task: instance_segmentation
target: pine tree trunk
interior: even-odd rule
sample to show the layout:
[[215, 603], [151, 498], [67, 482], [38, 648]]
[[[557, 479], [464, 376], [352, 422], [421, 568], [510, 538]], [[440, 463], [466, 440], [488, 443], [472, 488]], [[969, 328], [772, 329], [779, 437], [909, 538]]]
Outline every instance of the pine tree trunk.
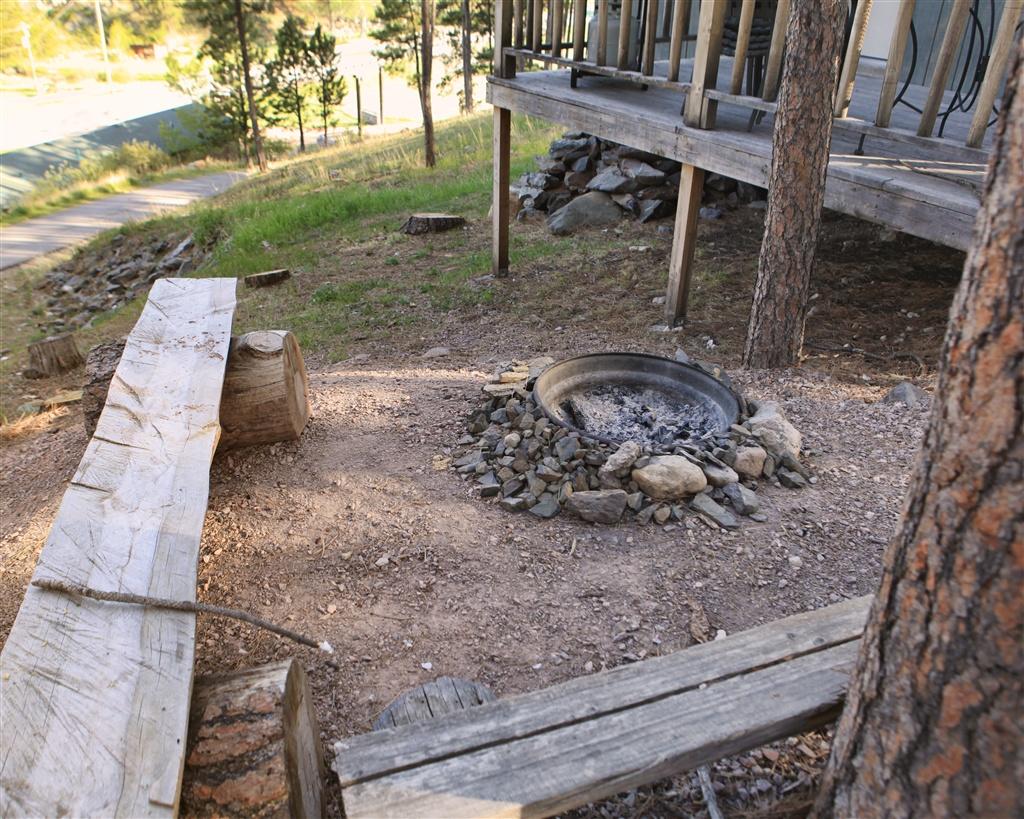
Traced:
[[462, 37], [461, 42], [464, 89], [464, 112], [471, 115], [474, 109], [473, 104], [473, 83], [472, 60], [472, 50], [471, 39], [472, 25], [470, 9], [470, 0], [462, 0], [461, 4], [462, 16]]
[[432, 111], [432, 56], [434, 33], [435, 0], [421, 0], [421, 41], [422, 57], [421, 80], [421, 104], [424, 130], [425, 150], [425, 163], [427, 167], [434, 167], [436, 163], [435, 138]]
[[300, 133], [300, 152], [304, 152], [305, 148], [304, 133], [302, 117], [302, 105], [303, 101], [300, 87], [297, 81], [295, 81], [294, 90], [296, 102], [296, 111], [299, 131]]
[[235, 19], [238, 32], [245, 90], [246, 97], [253, 135], [253, 144], [258, 167], [261, 172], [268, 170], [260, 133], [250, 69], [250, 62], [246, 38], [244, 16], [242, 6], [242, 0], [234, 0]]
[[816, 806], [817, 816], [955, 817], [1024, 815], [1022, 764], [1024, 744], [1024, 462], [1024, 78], [1019, 41], [1011, 67], [974, 238], [948, 327], [934, 407], [900, 526], [885, 556], [882, 583], [869, 618], [858, 666]]
[[326, 148], [329, 144], [328, 130], [329, 124], [329, 108], [327, 103], [328, 97], [327, 84], [326, 80], [322, 80], [322, 93], [321, 104], [323, 125], [324, 145]]
[[797, 363], [802, 344], [806, 304], [819, 228], [831, 136], [833, 100], [838, 79], [846, 6], [845, 0], [794, 0], [786, 37], [786, 52], [773, 136], [773, 148], [766, 219], [755, 288], [743, 358], [745, 367], [784, 367]]

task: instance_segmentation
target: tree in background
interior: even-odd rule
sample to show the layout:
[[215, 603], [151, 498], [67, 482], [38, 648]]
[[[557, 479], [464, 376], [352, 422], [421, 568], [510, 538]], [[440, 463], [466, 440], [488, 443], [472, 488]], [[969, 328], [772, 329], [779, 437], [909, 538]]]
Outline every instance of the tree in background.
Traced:
[[294, 116], [297, 122], [300, 140], [300, 152], [305, 152], [303, 113], [306, 103], [305, 86], [311, 78], [309, 44], [304, 33], [305, 25], [301, 19], [289, 14], [275, 35], [277, 53], [275, 59], [267, 64], [270, 104], [280, 113]]
[[463, 84], [461, 103], [464, 113], [472, 113], [474, 109], [473, 90], [473, 75], [490, 73], [492, 69], [493, 45], [493, 0], [438, 0], [438, 21], [445, 31], [449, 45], [448, 54], [442, 58], [447, 71], [441, 82], [441, 87], [446, 88], [461, 78]]
[[425, 160], [428, 167], [433, 167], [436, 161], [432, 113], [430, 80], [433, 46], [434, 14], [435, 10], [433, 0], [380, 0], [374, 15], [376, 26], [369, 35], [381, 44], [372, 54], [384, 63], [389, 72], [394, 74], [407, 72], [411, 61], [414, 67], [412, 84], [417, 88], [423, 117], [425, 145]]
[[864, 632], [858, 661], [816, 805], [816, 816], [862, 816], [1011, 817], [1024, 813], [1021, 767], [1024, 732], [1021, 709], [1024, 692], [1024, 304], [1024, 66], [1019, 38], [1008, 74], [974, 237], [951, 313], [931, 415], [899, 528], [885, 554], [881, 583]]
[[[316, 95], [322, 117], [324, 144], [328, 145], [328, 128], [331, 121], [333, 109], [343, 100], [347, 90], [345, 80], [341, 74], [340, 63], [335, 37], [326, 32], [319, 23], [309, 41], [307, 51], [309, 68], [317, 88]], [[361, 116], [361, 112], [357, 112], [357, 116]]]
[[[269, 8], [268, 0], [185, 0], [183, 7], [190, 21], [207, 30], [208, 35], [199, 51], [199, 58], [206, 63], [205, 78], [208, 88], [200, 100], [215, 113], [230, 120], [232, 135], [240, 147], [240, 154], [253, 158], [261, 169], [265, 169], [266, 162], [259, 130], [259, 119], [266, 116], [260, 107], [264, 104], [263, 93], [258, 95], [252, 79], [250, 52], [258, 65], [264, 64], [264, 45], [268, 36], [266, 22], [261, 13]], [[179, 76], [195, 72], [192, 65], [182, 67]], [[169, 61], [169, 81], [174, 82], [175, 70]]]
[[742, 364], [748, 367], [783, 367], [797, 364], [802, 346], [806, 308], [824, 197], [833, 115], [833, 104], [842, 52], [843, 30], [847, 9], [847, 0], [794, 0], [787, 31], [783, 74], [773, 134], [773, 147], [764, 233]]

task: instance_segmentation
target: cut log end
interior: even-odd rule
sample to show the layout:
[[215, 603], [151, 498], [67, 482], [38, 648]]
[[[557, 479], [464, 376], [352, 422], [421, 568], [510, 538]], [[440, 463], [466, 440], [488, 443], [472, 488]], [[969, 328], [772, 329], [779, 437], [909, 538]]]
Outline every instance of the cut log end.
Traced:
[[463, 217], [449, 214], [435, 213], [418, 213], [410, 216], [399, 230], [404, 233], [412, 235], [441, 232], [464, 226], [466, 221]]
[[[231, 339], [220, 409], [221, 436], [218, 448], [224, 449], [298, 439], [309, 418], [308, 379], [297, 339], [288, 331], [258, 331]], [[124, 339], [96, 346], [88, 355], [82, 405], [87, 434], [93, 434], [104, 406], [110, 382], [118, 365], [124, 346]]]
[[232, 339], [221, 402], [222, 448], [229, 448], [298, 439], [309, 419], [308, 380], [300, 349], [294, 335], [286, 331], [258, 331]]
[[443, 676], [401, 694], [380, 713], [373, 723], [372, 728], [377, 731], [435, 718], [457, 711], [465, 710], [496, 700], [494, 693], [486, 685], [460, 678]]
[[76, 344], [72, 334], [64, 334], [47, 338], [29, 345], [28, 350], [29, 362], [23, 373], [26, 378], [41, 378], [53, 376], [77, 368], [83, 364], [84, 360]]
[[196, 678], [192, 699], [189, 738], [181, 800], [182, 816], [278, 816], [319, 817], [323, 815], [325, 770], [319, 732], [308, 681], [302, 668], [294, 659], [224, 675]]

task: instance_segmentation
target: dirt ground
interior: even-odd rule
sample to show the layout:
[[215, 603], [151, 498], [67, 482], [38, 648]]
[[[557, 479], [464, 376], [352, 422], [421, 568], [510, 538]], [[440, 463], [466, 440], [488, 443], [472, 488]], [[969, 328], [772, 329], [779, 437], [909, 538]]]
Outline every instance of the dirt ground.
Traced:
[[[661, 316], [642, 283], [633, 288], [630, 320], [614, 288], [565, 295], [580, 300], [562, 325], [536, 319], [501, 302], [450, 315], [430, 336], [367, 342], [354, 358], [334, 364], [309, 360], [313, 419], [299, 442], [219, 454], [213, 466], [199, 577], [200, 599], [244, 609], [333, 643], [334, 659], [233, 621], [199, 618], [197, 672], [222, 671], [297, 655], [309, 672], [324, 742], [367, 730], [377, 713], [404, 690], [443, 674], [485, 682], [501, 697], [590, 673], [691, 645], [690, 618], [695, 606], [728, 633], [875, 590], [883, 551], [895, 527], [927, 409], [878, 402], [890, 385], [906, 377], [929, 389], [962, 256], [915, 240], [880, 241], [877, 228], [846, 218], [825, 223], [804, 366], [784, 372], [730, 370], [739, 388], [751, 397], [777, 399], [802, 434], [817, 484], [799, 492], [765, 485], [766, 523], [745, 522], [737, 532], [713, 531], [693, 518], [681, 524], [597, 526], [562, 516], [549, 521], [507, 513], [475, 494], [453, 471], [433, 468], [435, 456], [451, 456], [482, 384], [499, 363], [536, 356], [635, 348], [670, 355], [675, 347], [735, 367], [742, 344], [759, 236], [758, 214], [738, 211], [728, 223], [702, 226], [702, 259], [714, 259], [726, 285], [709, 276], [697, 284], [690, 324], [675, 334], [651, 331]], [[73, 410], [43, 420], [41, 429], [0, 446], [0, 489], [6, 509], [0, 521], [0, 637], [6, 636], [63, 490], [87, 444], [80, 417]], [[773, 754], [723, 762], [715, 768], [728, 814], [780, 815], [777, 782], [760, 797], [754, 783], [783, 764]], [[698, 808], [691, 774], [576, 812], [581, 816], [689, 816]], [[651, 247], [604, 257], [628, 286], [631, 269], [662, 277], [670, 238], [647, 226], [629, 226], [627, 236]], [[829, 743], [815, 734], [778, 747], [809, 762], [799, 782], [805, 797]], [[510, 287], [526, 292], [557, 263], [548, 258], [519, 272]], [[428, 360], [407, 350], [450, 346], [449, 356]], [[474, 241], [486, 245], [486, 226], [478, 225]]]

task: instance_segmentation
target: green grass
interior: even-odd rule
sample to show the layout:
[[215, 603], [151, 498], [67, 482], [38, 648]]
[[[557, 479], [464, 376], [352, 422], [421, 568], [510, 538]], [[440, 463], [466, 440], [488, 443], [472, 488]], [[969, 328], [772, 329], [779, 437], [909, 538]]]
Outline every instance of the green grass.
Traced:
[[[212, 259], [192, 275], [237, 277], [276, 267], [287, 267], [297, 274], [287, 285], [255, 291], [239, 288], [235, 332], [274, 326], [293, 330], [307, 354], [336, 360], [345, 356], [354, 341], [385, 339], [400, 342], [431, 332], [449, 311], [485, 309], [496, 297], [490, 285], [471, 282], [491, 270], [486, 231], [454, 231], [429, 237], [406, 237], [396, 230], [412, 210], [446, 211], [462, 215], [479, 227], [491, 199], [492, 139], [490, 114], [443, 122], [437, 127], [437, 167], [423, 167], [422, 133], [417, 130], [317, 150], [283, 161], [266, 174], [251, 177], [225, 193], [185, 211], [125, 226], [95, 239], [90, 246], [100, 247], [118, 233], [129, 237], [194, 235], [197, 243], [212, 249]], [[0, 322], [0, 338], [12, 354], [0, 364], [3, 407], [9, 409], [34, 385], [16, 380], [15, 374], [25, 363], [25, 346], [35, 337], [45, 304], [36, 286], [45, 273], [45, 266], [32, 266], [5, 282], [10, 285]], [[556, 127], [523, 117], [513, 117], [513, 174], [532, 169], [534, 156], [545, 152]], [[77, 332], [82, 349], [128, 331], [142, 307], [141, 298], [107, 315], [95, 317], [90, 327]], [[530, 242], [512, 237], [512, 261], [522, 262], [567, 250], [562, 242]], [[77, 203], [121, 189], [98, 187], [67, 193]], [[34, 213], [57, 207], [57, 199], [48, 204], [36, 203]]]

